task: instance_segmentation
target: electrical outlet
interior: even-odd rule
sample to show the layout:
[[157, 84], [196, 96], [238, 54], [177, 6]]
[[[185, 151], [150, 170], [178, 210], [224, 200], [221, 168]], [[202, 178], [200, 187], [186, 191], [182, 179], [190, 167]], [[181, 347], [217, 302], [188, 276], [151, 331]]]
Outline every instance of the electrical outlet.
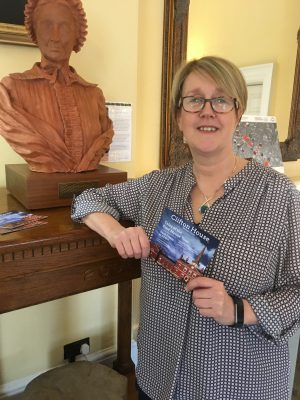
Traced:
[[[64, 357], [65, 361], [66, 359], [70, 361], [68, 362], [74, 362], [77, 355], [83, 354], [82, 353], [82, 346], [85, 345], [90, 345], [90, 339], [88, 338], [86, 338], [64, 345]], [[86, 351], [85, 354], [87, 354]]]

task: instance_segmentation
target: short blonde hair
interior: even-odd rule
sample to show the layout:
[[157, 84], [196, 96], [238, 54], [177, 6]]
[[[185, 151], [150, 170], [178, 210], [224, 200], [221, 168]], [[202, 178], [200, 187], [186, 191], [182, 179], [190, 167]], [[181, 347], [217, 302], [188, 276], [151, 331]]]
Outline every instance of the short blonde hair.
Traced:
[[85, 12], [82, 5], [81, 0], [28, 0], [26, 4], [24, 12], [25, 16], [25, 26], [27, 30], [29, 36], [33, 43], [37, 44], [37, 40], [34, 28], [34, 13], [37, 7], [47, 4], [52, 4], [56, 3], [65, 5], [70, 9], [76, 21], [78, 21], [78, 33], [77, 37], [76, 42], [73, 49], [75, 52], [79, 52], [84, 43], [86, 39], [87, 31], [87, 21]]
[[172, 88], [172, 106], [175, 117], [181, 105], [182, 90], [184, 83], [187, 77], [193, 72], [201, 74], [207, 74], [217, 85], [220, 89], [224, 90], [225, 94], [236, 99], [238, 103], [239, 111], [243, 114], [246, 109], [248, 96], [246, 83], [238, 67], [231, 62], [223, 58], [214, 56], [206, 56], [199, 59], [193, 60], [181, 66], [175, 75]]

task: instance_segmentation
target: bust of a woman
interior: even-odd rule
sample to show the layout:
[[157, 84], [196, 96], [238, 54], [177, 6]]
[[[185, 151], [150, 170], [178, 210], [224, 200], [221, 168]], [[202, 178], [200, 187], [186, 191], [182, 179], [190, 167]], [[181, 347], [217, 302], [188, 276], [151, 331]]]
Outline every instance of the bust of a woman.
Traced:
[[96, 169], [104, 153], [108, 151], [113, 136], [112, 123], [108, 116], [102, 91], [94, 84], [89, 83], [79, 76], [73, 68], [68, 64], [72, 51], [78, 52], [86, 39], [87, 25], [85, 14], [80, 0], [28, 0], [25, 9], [25, 25], [33, 42], [37, 44], [41, 53], [41, 61], [35, 64], [30, 70], [20, 73], [13, 73], [1, 80], [0, 87], [0, 133], [17, 153], [25, 159], [32, 171], [51, 173], [52, 172], [78, 172]]

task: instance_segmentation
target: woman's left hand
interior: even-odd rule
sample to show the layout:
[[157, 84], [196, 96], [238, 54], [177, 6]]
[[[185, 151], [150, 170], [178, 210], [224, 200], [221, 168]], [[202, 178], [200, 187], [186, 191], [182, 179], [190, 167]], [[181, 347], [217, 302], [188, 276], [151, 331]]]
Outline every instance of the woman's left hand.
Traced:
[[234, 308], [234, 304], [232, 299], [225, 289], [223, 282], [207, 277], [198, 277], [189, 281], [186, 286], [186, 291], [191, 292], [194, 305], [196, 306], [202, 316], [213, 318], [218, 323], [222, 325], [231, 325], [235, 323]]

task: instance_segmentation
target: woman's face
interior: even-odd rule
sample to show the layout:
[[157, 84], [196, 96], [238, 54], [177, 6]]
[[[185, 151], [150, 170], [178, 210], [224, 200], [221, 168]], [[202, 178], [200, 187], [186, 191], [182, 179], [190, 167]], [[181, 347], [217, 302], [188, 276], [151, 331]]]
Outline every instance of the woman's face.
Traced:
[[68, 6], [64, 6], [63, 4], [54, 3], [48, 3], [37, 8], [34, 17], [34, 25], [38, 46], [44, 58], [52, 62], [60, 64], [68, 62], [76, 41], [77, 35], [77, 26], [71, 11]]
[[[177, 115], [177, 121], [179, 128], [182, 132], [193, 156], [201, 154], [217, 154], [223, 151], [232, 152], [232, 138], [240, 117], [235, 108], [231, 111], [222, 114], [214, 112], [210, 103], [207, 101], [202, 111], [194, 113], [187, 112], [181, 107]], [[216, 83], [206, 74], [202, 74], [191, 72], [187, 77], [183, 85], [182, 93], [182, 97], [197, 95], [207, 99], [225, 96], [227, 96], [222, 89], [217, 87]]]

